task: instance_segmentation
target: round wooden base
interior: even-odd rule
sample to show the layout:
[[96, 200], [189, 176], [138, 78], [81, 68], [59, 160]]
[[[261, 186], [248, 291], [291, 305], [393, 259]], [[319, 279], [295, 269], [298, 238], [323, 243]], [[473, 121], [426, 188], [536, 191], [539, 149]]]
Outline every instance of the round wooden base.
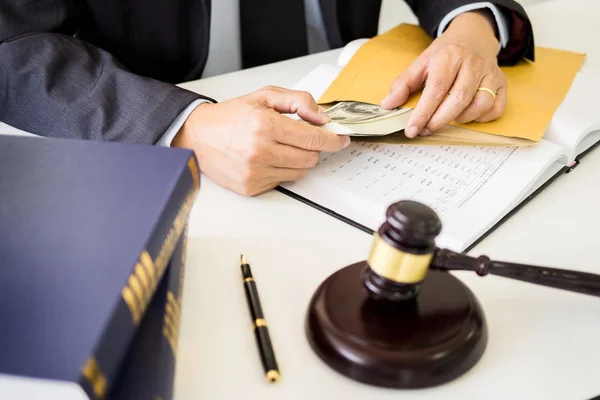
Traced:
[[340, 373], [360, 382], [384, 387], [399, 388], [423, 388], [439, 385], [455, 379], [466, 372], [477, 363], [484, 351], [487, 343], [487, 326], [481, 307], [472, 293], [464, 284], [449, 273], [430, 270], [420, 288], [420, 293], [415, 299], [403, 302], [394, 302], [372, 299], [363, 284], [361, 273], [367, 266], [365, 261], [345, 267], [328, 277], [317, 290], [310, 302], [305, 326], [308, 339], [313, 349], [324, 362]]

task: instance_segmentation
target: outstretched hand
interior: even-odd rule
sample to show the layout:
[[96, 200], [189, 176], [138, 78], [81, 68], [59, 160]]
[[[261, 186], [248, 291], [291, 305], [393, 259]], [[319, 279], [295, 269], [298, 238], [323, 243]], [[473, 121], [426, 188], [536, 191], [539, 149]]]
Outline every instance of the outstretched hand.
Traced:
[[[349, 145], [350, 137], [338, 136], [318, 126], [330, 121], [329, 117], [319, 110], [318, 105], [309, 93], [284, 89], [277, 87], [268, 87], [247, 95], [217, 104], [203, 103], [192, 112], [173, 141], [173, 146], [190, 148], [194, 150], [199, 161], [199, 168], [210, 178], [223, 187], [245, 195], [252, 196], [269, 190], [284, 182], [300, 179], [318, 162], [320, 151], [337, 151]], [[280, 113], [296, 114], [309, 124], [289, 118]]]
[[507, 97], [507, 81], [497, 62], [498, 41], [495, 35], [495, 23], [491, 17], [479, 12], [470, 12], [457, 16], [443, 34], [439, 36], [391, 86], [390, 92], [380, 105], [385, 108], [394, 108], [403, 105], [412, 93], [424, 89], [405, 130], [405, 135], [410, 138], [420, 135], [425, 136], [440, 130], [452, 122], [465, 123], [474, 121], [487, 122], [496, 119], [501, 116], [505, 109]]

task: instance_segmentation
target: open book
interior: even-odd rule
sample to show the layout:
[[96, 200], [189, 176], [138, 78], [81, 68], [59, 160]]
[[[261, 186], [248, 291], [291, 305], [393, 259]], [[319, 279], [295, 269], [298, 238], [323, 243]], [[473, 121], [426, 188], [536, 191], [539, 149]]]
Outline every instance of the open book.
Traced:
[[[374, 232], [384, 220], [386, 207], [401, 199], [412, 199], [430, 205], [439, 215], [443, 224], [442, 232], [437, 241], [438, 245], [457, 251], [465, 251], [556, 177], [577, 165], [582, 155], [600, 141], [600, 114], [596, 105], [596, 94], [600, 92], [600, 71], [584, 67], [577, 75], [566, 97], [555, 114], [542, 140], [533, 146], [469, 146], [394, 144], [363, 141], [359, 138], [348, 147], [338, 152], [321, 154], [319, 163], [302, 180], [281, 185], [281, 191], [337, 217], [367, 232]], [[356, 41], [347, 45], [338, 58], [337, 65], [319, 65], [299, 82], [294, 89], [309, 91], [316, 99], [320, 97], [348, 61], [364, 41]]]

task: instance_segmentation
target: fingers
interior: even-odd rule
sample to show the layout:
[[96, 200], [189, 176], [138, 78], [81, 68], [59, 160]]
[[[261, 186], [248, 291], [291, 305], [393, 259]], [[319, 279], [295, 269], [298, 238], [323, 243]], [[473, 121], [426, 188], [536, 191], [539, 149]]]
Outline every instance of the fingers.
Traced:
[[282, 116], [275, 116], [279, 118], [276, 125], [279, 128], [272, 131], [273, 138], [277, 143], [296, 147], [300, 149], [315, 151], [322, 151], [333, 152], [338, 151], [348, 146], [351, 142], [350, 137], [343, 135], [337, 135], [320, 127], [293, 120]]
[[295, 120], [268, 109], [260, 107], [255, 107], [243, 126], [239, 139], [227, 145], [226, 151], [240, 162], [254, 166], [273, 166], [291, 168], [309, 168], [315, 165], [320, 151], [326, 151], [333, 152], [338, 151], [350, 144], [350, 137], [343, 135], [337, 135], [318, 126]]
[[[466, 123], [471, 122], [482, 116], [491, 110], [496, 101], [493, 95], [483, 90], [477, 90], [471, 102], [455, 119], [457, 123]], [[490, 89], [496, 91], [499, 85], [493, 73], [488, 75], [484, 76], [477, 88], [481, 87]]]
[[381, 101], [381, 107], [388, 109], [392, 109], [400, 106], [408, 100], [410, 94], [422, 88], [425, 79], [427, 60], [426, 56], [421, 56], [402, 74], [393, 81], [389, 94]]
[[475, 119], [478, 122], [488, 122], [494, 120], [498, 118], [503, 114], [506, 107], [507, 97], [507, 88], [506, 84], [498, 88], [496, 95], [496, 99], [491, 109], [481, 116]]
[[417, 136], [426, 126], [440, 105], [444, 100], [450, 89], [453, 85], [461, 64], [461, 60], [460, 55], [455, 55], [450, 52], [438, 55], [436, 59], [432, 61], [423, 92], [417, 105], [413, 111], [405, 132], [405, 135], [410, 138]]
[[183, 136], [185, 144], [194, 149], [203, 172], [223, 187], [245, 195], [253, 196], [273, 188], [282, 182], [296, 180], [304, 176], [308, 170], [317, 164], [320, 150], [336, 151], [349, 144], [349, 138], [345, 136], [338, 136], [315, 125], [289, 118], [279, 113], [296, 111], [305, 116], [319, 112], [315, 102], [299, 92], [283, 91], [274, 88], [209, 106], [201, 106], [195, 109], [188, 119], [189, 125], [185, 132], [193, 132]]
[[307, 92], [290, 90], [272, 86], [268, 86], [257, 92], [259, 97], [259, 100], [263, 106], [273, 109], [280, 113], [296, 114], [305, 121], [315, 124], [322, 124], [330, 122], [330, 117], [319, 109], [318, 105], [312, 96]]
[[232, 160], [226, 163], [226, 168], [219, 168], [219, 161], [228, 160], [225, 154], [216, 149], [212, 149], [207, 155], [206, 166], [204, 173], [210, 174], [211, 178], [224, 187], [230, 190], [237, 192], [246, 196], [254, 196], [262, 193], [274, 188], [283, 182], [299, 180], [307, 174], [309, 168], [280, 168], [264, 165], [254, 165], [250, 163], [237, 163]]
[[[272, 124], [271, 135], [278, 143], [285, 144], [312, 151], [337, 151], [348, 146], [350, 142], [350, 138], [346, 136], [340, 136], [319, 127], [303, 123], [280, 115], [275, 115], [276, 123]], [[320, 110], [316, 102], [309, 93], [284, 89], [276, 87], [268, 87], [260, 90], [260, 101], [263, 106], [270, 108], [280, 113], [297, 113], [303, 120], [315, 124], [322, 124], [331, 121], [330, 117]]]
[[[453, 121], [466, 109], [472, 105], [475, 97], [479, 97], [479, 101], [487, 102], [482, 105], [488, 107], [482, 111], [487, 112], [494, 102], [489, 99], [483, 98], [477, 94], [477, 89], [480, 85], [484, 71], [483, 65], [484, 61], [481, 57], [471, 56], [462, 62], [455, 80], [447, 96], [431, 117], [421, 134], [425, 135], [429, 133], [435, 132], [443, 128]], [[482, 112], [475, 116], [480, 116]]]
[[317, 151], [311, 151], [277, 143], [272, 143], [268, 148], [261, 152], [261, 158], [257, 160], [249, 160], [249, 163], [261, 165], [268, 165], [279, 168], [302, 169], [313, 168], [318, 162], [320, 153]]

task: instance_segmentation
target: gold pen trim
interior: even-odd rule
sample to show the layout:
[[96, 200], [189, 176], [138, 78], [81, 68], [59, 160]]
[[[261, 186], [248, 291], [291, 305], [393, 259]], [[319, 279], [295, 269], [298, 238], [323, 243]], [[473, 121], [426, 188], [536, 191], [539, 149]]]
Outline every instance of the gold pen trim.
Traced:
[[254, 280], [252, 277], [248, 277], [250, 278], [245, 278], [244, 281], [245, 282], [255, 281]]
[[259, 319], [256, 319], [254, 324], [254, 328], [265, 326], [267, 326], [265, 319], [261, 318], [257, 318]]
[[266, 374], [266, 378], [268, 382], [276, 382], [280, 380], [280, 375], [278, 371], [274, 370], [269, 370]]

